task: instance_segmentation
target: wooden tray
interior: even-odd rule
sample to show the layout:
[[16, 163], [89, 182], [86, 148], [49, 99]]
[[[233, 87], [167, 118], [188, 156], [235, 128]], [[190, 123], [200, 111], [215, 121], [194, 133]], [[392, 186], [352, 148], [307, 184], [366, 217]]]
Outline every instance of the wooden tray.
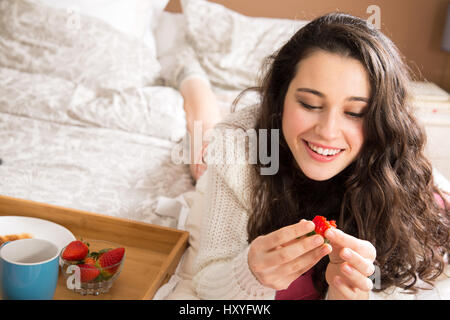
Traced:
[[109, 216], [61, 207], [25, 200], [0, 195], [0, 216], [10, 215], [15, 216], [26, 216], [39, 218], [55, 222], [69, 229], [77, 238], [106, 240], [120, 244], [126, 249], [126, 259], [121, 274], [108, 293], [97, 296], [89, 295], [83, 296], [67, 289], [63, 275], [60, 273], [59, 280], [55, 295], [55, 299], [151, 299], [160, 286], [166, 282], [174, 272], [181, 257], [188, 244], [188, 232], [166, 227]]

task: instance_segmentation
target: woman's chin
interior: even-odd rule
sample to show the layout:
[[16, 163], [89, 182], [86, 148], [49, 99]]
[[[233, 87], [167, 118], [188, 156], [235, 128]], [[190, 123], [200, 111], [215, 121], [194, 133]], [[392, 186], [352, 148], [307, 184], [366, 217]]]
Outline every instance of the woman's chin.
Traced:
[[310, 179], [316, 181], [325, 181], [331, 179], [334, 175], [315, 174], [309, 174], [305, 173], [306, 176]]
[[330, 179], [337, 175], [340, 172], [336, 172], [332, 170], [327, 170], [323, 168], [316, 168], [304, 167], [300, 166], [301, 169], [304, 175], [310, 179], [316, 181], [325, 181]]

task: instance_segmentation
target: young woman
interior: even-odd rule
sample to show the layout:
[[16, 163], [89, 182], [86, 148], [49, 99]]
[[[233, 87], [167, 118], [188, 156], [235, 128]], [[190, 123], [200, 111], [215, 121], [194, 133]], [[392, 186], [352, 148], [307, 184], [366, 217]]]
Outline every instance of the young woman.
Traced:
[[[443, 193], [434, 186], [431, 164], [424, 156], [425, 134], [415, 119], [408, 101], [408, 72], [394, 44], [381, 33], [362, 20], [348, 15], [334, 13], [317, 18], [301, 29], [272, 57], [260, 88], [261, 104], [233, 113], [218, 126], [207, 152], [208, 167], [204, 179], [202, 215], [195, 258], [188, 258], [191, 293], [202, 299], [338, 299], [399, 298], [405, 290], [421, 297], [423, 287], [433, 285], [434, 298], [444, 294], [450, 284], [443, 271], [448, 266], [449, 236], [448, 201]], [[262, 169], [271, 165], [259, 158], [256, 164], [250, 162], [251, 147], [241, 154], [239, 150], [231, 150], [239, 136], [232, 132], [247, 132], [255, 128], [260, 147], [278, 155], [275, 174], [262, 174]], [[315, 228], [311, 221], [318, 214], [337, 221], [338, 228], [325, 232], [326, 243], [321, 235], [305, 236]], [[276, 136], [270, 130], [279, 130], [279, 143], [272, 143]], [[373, 274], [377, 277], [376, 288], [368, 278]], [[267, 139], [261, 136], [266, 128]], [[252, 139], [246, 137], [248, 147]]]

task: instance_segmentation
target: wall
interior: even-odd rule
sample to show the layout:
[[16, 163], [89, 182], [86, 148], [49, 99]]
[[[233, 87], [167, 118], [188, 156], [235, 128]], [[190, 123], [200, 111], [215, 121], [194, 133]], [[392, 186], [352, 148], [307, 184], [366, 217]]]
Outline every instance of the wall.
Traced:
[[[370, 5], [378, 5], [381, 10], [381, 30], [395, 42], [418, 79], [432, 81], [450, 92], [450, 53], [442, 51], [440, 47], [445, 21], [445, 17], [448, 0], [324, 0], [318, 1], [302, 0], [212, 0], [240, 13], [250, 16], [260, 16], [310, 20], [319, 15], [334, 11], [339, 11], [349, 13], [367, 19], [372, 14], [365, 12]], [[165, 10], [172, 12], [181, 12], [179, 0], [171, 0]]]

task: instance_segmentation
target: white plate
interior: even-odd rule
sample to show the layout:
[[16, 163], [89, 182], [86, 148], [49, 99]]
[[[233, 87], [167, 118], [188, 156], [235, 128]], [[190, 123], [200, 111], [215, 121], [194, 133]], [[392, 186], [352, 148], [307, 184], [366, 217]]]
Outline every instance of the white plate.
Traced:
[[31, 234], [33, 238], [45, 239], [52, 242], [58, 246], [60, 250], [76, 238], [69, 230], [62, 226], [53, 222], [32, 217], [16, 216], [0, 216], [0, 235], [27, 233]]

